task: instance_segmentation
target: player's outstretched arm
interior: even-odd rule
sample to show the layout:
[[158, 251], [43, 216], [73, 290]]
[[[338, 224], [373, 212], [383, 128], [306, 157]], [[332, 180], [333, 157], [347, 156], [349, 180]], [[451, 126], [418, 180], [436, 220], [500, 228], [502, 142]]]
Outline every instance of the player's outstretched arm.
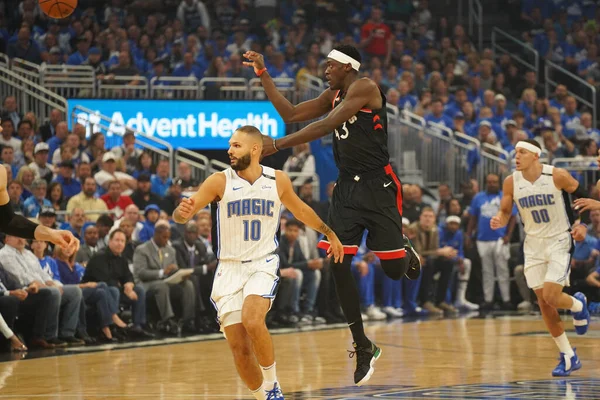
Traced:
[[23, 216], [15, 214], [10, 203], [10, 199], [7, 190], [7, 178], [6, 169], [0, 165], [0, 232], [10, 235], [20, 237], [26, 239], [33, 239], [50, 242], [63, 248], [68, 255], [72, 254], [78, 250], [80, 242], [74, 236], [71, 232], [62, 230], [55, 230], [33, 222]]
[[373, 81], [366, 79], [360, 79], [351, 85], [343, 102], [329, 113], [326, 118], [314, 122], [297, 132], [276, 140], [270, 149], [268, 145], [263, 148], [263, 154], [268, 155], [278, 150], [295, 146], [299, 144], [310, 142], [326, 135], [358, 113], [374, 96], [379, 94], [379, 90], [377, 86]]
[[261, 83], [269, 100], [270, 100], [280, 115], [286, 123], [299, 122], [311, 120], [326, 114], [332, 109], [332, 103], [335, 93], [330, 90], [324, 91], [319, 97], [294, 105], [283, 96], [276, 86], [273, 80], [265, 68], [264, 58], [262, 54], [252, 51], [247, 51], [243, 56], [250, 61], [244, 61], [243, 64], [249, 67], [253, 67], [256, 74], [260, 74]]
[[500, 208], [496, 216], [492, 217], [490, 224], [491, 229], [498, 229], [503, 227], [507, 225], [510, 219], [512, 214], [513, 202], [513, 196], [514, 190], [513, 179], [512, 175], [504, 179], [503, 188], [503, 196], [500, 204]]
[[[580, 224], [577, 224], [572, 227], [571, 232], [572, 236], [575, 241], [580, 241], [584, 240], [587, 233], [587, 224], [591, 222], [588, 208], [579, 208], [577, 200], [588, 200], [591, 202], [595, 201], [587, 198], [588, 194], [584, 188], [580, 184], [576, 179], [575, 180], [567, 170], [560, 168], [553, 168], [553, 180], [556, 187], [569, 193], [572, 194], [578, 198], [575, 202], [575, 209], [579, 211]], [[582, 202], [587, 204], [587, 201]]]
[[344, 254], [342, 245], [337, 236], [330, 227], [326, 225], [314, 211], [296, 195], [289, 177], [281, 171], [276, 170], [276, 182], [279, 196], [283, 204], [295, 217], [306, 225], [319, 232], [325, 235], [330, 243], [330, 247], [328, 251], [328, 256], [333, 256], [335, 262], [341, 262]]
[[221, 172], [217, 172], [208, 177], [201, 185], [197, 191], [189, 198], [184, 198], [173, 213], [173, 220], [177, 223], [182, 224], [186, 223], [197, 214], [197, 212], [204, 208], [216, 199], [222, 198], [226, 182], [226, 176]]

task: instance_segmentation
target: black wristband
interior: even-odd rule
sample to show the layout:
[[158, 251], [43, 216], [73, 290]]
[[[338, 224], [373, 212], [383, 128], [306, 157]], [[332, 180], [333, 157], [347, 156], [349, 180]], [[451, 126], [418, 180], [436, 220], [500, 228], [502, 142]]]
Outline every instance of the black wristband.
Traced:
[[0, 206], [0, 231], [6, 234], [26, 239], [35, 239], [35, 231], [38, 226], [38, 224], [32, 222], [20, 215], [15, 214], [10, 203]]

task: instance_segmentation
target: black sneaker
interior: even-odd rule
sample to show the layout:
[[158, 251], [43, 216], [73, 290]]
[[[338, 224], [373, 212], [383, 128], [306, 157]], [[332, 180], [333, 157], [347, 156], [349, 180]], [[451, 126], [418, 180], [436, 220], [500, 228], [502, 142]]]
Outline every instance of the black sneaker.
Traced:
[[47, 343], [54, 345], [57, 348], [63, 348], [68, 346], [68, 344], [64, 341], [61, 340], [57, 338], [47, 339]]
[[405, 235], [403, 235], [404, 240], [404, 244], [407, 255], [409, 258], [408, 263], [409, 267], [405, 275], [408, 279], [412, 280], [416, 280], [420, 276], [421, 268], [420, 256], [416, 251], [410, 239]]
[[356, 355], [357, 361], [357, 366], [354, 375], [354, 381], [357, 386], [362, 386], [370, 379], [374, 371], [374, 365], [382, 353], [381, 349], [372, 342], [369, 347], [360, 347], [355, 343], [353, 343], [354, 351], [349, 351], [349, 357], [352, 358]]

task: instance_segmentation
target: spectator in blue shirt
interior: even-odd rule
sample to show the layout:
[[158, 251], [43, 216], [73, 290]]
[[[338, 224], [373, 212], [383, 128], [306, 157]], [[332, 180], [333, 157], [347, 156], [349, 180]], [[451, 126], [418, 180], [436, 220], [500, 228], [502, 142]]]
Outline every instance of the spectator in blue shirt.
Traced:
[[33, 195], [26, 200], [23, 204], [23, 212], [25, 217], [38, 217], [40, 210], [44, 207], [52, 207], [50, 200], [46, 199], [47, 183], [45, 180], [38, 178], [33, 181], [31, 187]]
[[438, 99], [433, 99], [431, 105], [432, 113], [425, 117], [425, 121], [428, 123], [434, 123], [445, 127], [453, 130], [453, 123], [452, 119], [445, 115], [444, 114], [444, 106], [442, 100]]
[[73, 53], [67, 60], [67, 65], [75, 65], [75, 66], [83, 64], [87, 60], [88, 56], [88, 52], [90, 47], [90, 43], [85, 36], [81, 36], [77, 38], [77, 52]]
[[467, 90], [463, 86], [455, 90], [454, 99], [447, 104], [444, 112], [446, 116], [451, 117], [449, 118], [454, 118], [458, 112], [462, 112], [463, 105], [468, 101]]
[[176, 68], [173, 72], [172, 75], [176, 77], [196, 77], [197, 79], [201, 79], [204, 73], [204, 71], [200, 69], [200, 67], [194, 64], [194, 59], [192, 53], [186, 52], [183, 58], [183, 63]]
[[491, 308], [494, 295], [495, 282], [497, 278], [503, 303], [505, 308], [510, 308], [510, 287], [508, 261], [510, 254], [509, 243], [516, 221], [514, 216], [516, 211], [513, 206], [513, 214], [506, 226], [497, 230], [490, 229], [490, 220], [498, 213], [502, 196], [500, 177], [495, 174], [488, 174], [486, 178], [486, 190], [479, 193], [473, 198], [469, 211], [470, 219], [467, 231], [467, 241], [476, 236], [477, 249], [481, 258], [482, 268], [482, 277], [484, 297], [487, 308]]
[[563, 115], [563, 120], [564, 136], [570, 139], [574, 137], [576, 128], [581, 125], [580, 120], [581, 114], [577, 110], [577, 101], [573, 96], [569, 96], [566, 100], [565, 105], [565, 111]]
[[151, 240], [154, 235], [155, 225], [159, 218], [160, 214], [160, 209], [158, 205], [154, 204], [150, 204], [146, 206], [144, 211], [145, 221], [142, 223], [143, 227], [139, 233], [139, 242], [143, 243], [147, 241]]
[[169, 175], [170, 169], [169, 160], [161, 159], [158, 164], [156, 168], [156, 173], [151, 176], [151, 192], [163, 197], [167, 195], [170, 185], [171, 187], [172, 181]]
[[67, 122], [61, 121], [56, 125], [55, 130], [55, 135], [49, 139], [47, 143], [49, 147], [48, 152], [52, 156], [57, 149], [64, 143], [68, 136], [69, 132]]
[[400, 109], [411, 111], [417, 107], [418, 101], [417, 97], [411, 94], [410, 93], [410, 88], [408, 82], [405, 80], [401, 80], [398, 85], [399, 95], [399, 99], [397, 105]]
[[500, 125], [498, 126], [504, 127], [504, 125], [508, 120], [512, 119], [512, 112], [506, 109], [507, 101], [504, 95], [500, 94], [497, 94], [494, 99], [495, 101], [495, 106], [493, 110], [494, 115], [491, 120], [495, 124]]
[[592, 114], [588, 112], [581, 113], [581, 126], [583, 127], [585, 134], [585, 139], [591, 139], [595, 141], [600, 144], [600, 130], [593, 128], [592, 123]]
[[68, 201], [72, 197], [80, 193], [82, 189], [81, 184], [73, 175], [74, 168], [74, 164], [70, 161], [64, 161], [59, 164], [59, 173], [54, 181], [60, 183], [62, 187], [63, 193], [63, 199]]

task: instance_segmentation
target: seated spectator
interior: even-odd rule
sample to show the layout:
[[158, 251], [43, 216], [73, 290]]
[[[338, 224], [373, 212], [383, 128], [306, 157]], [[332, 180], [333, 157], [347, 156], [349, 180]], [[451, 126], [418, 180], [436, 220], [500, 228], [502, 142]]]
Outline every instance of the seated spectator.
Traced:
[[308, 144], [302, 144], [300, 145], [294, 146], [292, 155], [290, 155], [284, 164], [282, 170], [287, 173], [300, 173], [305, 174], [304, 176], [292, 177], [292, 182], [294, 187], [298, 187], [311, 178], [311, 176], [315, 174], [315, 157], [311, 154], [310, 149]]
[[157, 195], [151, 191], [150, 175], [145, 174], [141, 174], [138, 178], [138, 186], [136, 190], [132, 193], [131, 198], [135, 205], [141, 209], [145, 209], [149, 204], [160, 204], [162, 201], [162, 197]]
[[136, 179], [142, 175], [153, 176], [155, 168], [154, 167], [151, 155], [146, 152], [142, 152], [138, 158], [137, 166], [135, 172], [131, 175]]
[[[176, 263], [176, 252], [168, 243], [171, 236], [170, 226], [161, 224], [155, 228], [153, 239], [138, 246], [135, 250], [133, 264], [136, 280], [146, 291], [150, 295], [154, 296], [159, 310], [160, 318], [158, 325], [159, 330], [169, 333], [176, 332], [180, 324], [185, 330], [194, 331], [195, 307], [196, 293], [192, 282], [187, 279], [177, 284], [169, 284], [163, 280], [179, 269]], [[181, 322], [176, 321], [171, 302], [175, 293], [179, 293], [182, 311]]]
[[65, 201], [67, 201], [74, 196], [81, 192], [81, 184], [78, 180], [74, 178], [73, 174], [75, 166], [72, 161], [66, 161], [58, 163], [59, 169], [59, 173], [55, 180], [57, 182], [61, 185], [63, 193], [63, 197]]
[[67, 122], [61, 121], [56, 125], [55, 135], [51, 137], [48, 141], [50, 160], [53, 158], [55, 151], [61, 147], [67, 139], [69, 132]]
[[114, 224], [111, 229], [112, 230], [119, 228], [121, 224], [124, 220], [128, 220], [132, 225], [133, 229], [131, 239], [134, 241], [139, 242], [139, 235], [144, 226], [142, 220], [141, 222], [140, 210], [135, 204], [131, 204], [125, 208], [125, 211], [122, 217], [114, 222]]
[[120, 181], [116, 180], [110, 182], [108, 186], [108, 192], [100, 197], [106, 204], [108, 210], [114, 211], [115, 218], [120, 218], [123, 214], [126, 207], [134, 204], [130, 197], [126, 195], [122, 195], [122, 185]]
[[[80, 144], [81, 144], [79, 136], [75, 133], [69, 133], [66, 139], [65, 144], [70, 151], [72, 156], [71, 161], [76, 165], [82, 162], [90, 163], [90, 159], [87, 154], [80, 150]], [[63, 161], [59, 149], [54, 151], [52, 158], [52, 165], [59, 165]]]
[[93, 171], [97, 171], [99, 169], [103, 156], [106, 152], [105, 143], [105, 137], [102, 132], [98, 132], [93, 134], [88, 142], [88, 147], [84, 151], [88, 156], [91, 161], [90, 163]]
[[54, 259], [56, 260], [60, 281], [66, 285], [77, 285], [81, 290], [84, 301], [83, 306], [84, 311], [80, 313], [80, 318], [84, 323], [86, 319], [85, 307], [92, 307], [96, 309], [102, 336], [100, 336], [100, 342], [107, 343], [114, 343], [118, 341], [113, 335], [111, 328], [114, 325], [122, 329], [126, 328], [127, 324], [121, 320], [117, 314], [118, 310], [118, 291], [111, 291], [106, 283], [89, 281], [85, 283], [81, 283], [81, 279], [85, 273], [85, 268], [79, 264], [75, 262], [75, 254], [68, 256], [61, 248], [57, 246], [54, 253]]
[[597, 314], [598, 312], [598, 305], [600, 301], [600, 266], [596, 266], [595, 270], [592, 270], [589, 274], [586, 279], [587, 287], [580, 286], [576, 289], [583, 291], [587, 297], [593, 312]]
[[192, 176], [192, 170], [189, 164], [183, 161], [178, 164], [177, 171], [177, 176], [181, 181], [182, 191], [196, 191], [200, 184], [200, 180]]
[[136, 170], [138, 162], [138, 158], [142, 155], [143, 150], [135, 147], [135, 135], [133, 131], [127, 129], [123, 136], [123, 143], [121, 146], [111, 149], [117, 158], [121, 158], [125, 163], [126, 169], [126, 173], [132, 175]]
[[154, 204], [150, 204], [145, 208], [144, 213], [145, 221], [141, 224], [143, 224], [143, 228], [139, 233], [139, 242], [143, 243], [151, 240], [154, 235], [155, 225], [159, 218], [160, 214], [160, 208]]
[[108, 151], [102, 157], [102, 170], [95, 174], [94, 177], [98, 185], [102, 190], [102, 194], [109, 190], [109, 184], [113, 181], [117, 181], [121, 182], [123, 189], [123, 195], [128, 196], [137, 188], [137, 181], [131, 176], [123, 172], [117, 171], [116, 157], [113, 152]]
[[19, 166], [15, 163], [14, 158], [14, 151], [12, 147], [8, 146], [0, 146], [0, 152], [1, 150], [0, 156], [3, 164], [10, 166], [11, 177], [16, 177], [18, 173]]
[[15, 129], [12, 120], [9, 118], [5, 118], [1, 120], [0, 141], [0, 146], [7, 146], [12, 148], [14, 153], [17, 153], [21, 151], [21, 141], [15, 137]]
[[80, 247], [76, 255], [75, 261], [85, 267], [93, 255], [99, 251], [97, 246], [98, 242], [98, 229], [95, 224], [89, 223], [84, 226], [83, 233], [83, 243]]
[[[57, 182], [52, 182], [48, 187], [46, 198], [50, 203], [55, 210], [57, 212], [65, 210], [66, 206], [66, 202], [63, 195], [63, 189], [61, 184]], [[65, 216], [61, 214], [58, 219], [62, 222], [65, 220]]]
[[[38, 282], [32, 282], [25, 288], [7, 272], [0, 261], [0, 312], [5, 318], [9, 329], [14, 324], [14, 320], [17, 315], [24, 319], [33, 319], [33, 324], [29, 345], [31, 349], [54, 349], [56, 346], [47, 342], [44, 338], [46, 334], [48, 324], [51, 319], [58, 318], [59, 308], [58, 303], [52, 301], [53, 294], [49, 291], [44, 291], [40, 292], [40, 287]], [[5, 326], [2, 330], [3, 335], [9, 338], [12, 349], [20, 351], [26, 350], [14, 335], [9, 337], [10, 333]]]
[[[5, 241], [5, 245], [0, 251], [0, 258], [5, 271], [12, 275], [21, 287], [29, 287], [32, 283], [42, 292], [50, 291], [50, 310], [56, 310], [48, 320], [43, 337], [45, 341], [58, 347], [64, 347], [68, 345], [81, 345], [85, 342], [74, 337], [77, 328], [79, 311], [82, 295], [81, 291], [77, 286], [63, 285], [54, 281], [48, 274], [41, 269], [38, 259], [33, 253], [25, 248], [27, 240], [7, 235]], [[59, 324], [59, 310], [61, 310], [60, 319]]]
[[133, 258], [135, 249], [139, 244], [139, 242], [132, 239], [132, 235], [134, 231], [133, 224], [127, 219], [122, 219], [119, 226], [119, 229], [123, 230], [126, 236], [126, 244], [122, 254], [124, 258], [125, 257], [129, 264], [130, 270], [133, 270]]
[[39, 179], [35, 179], [32, 183], [31, 187], [34, 194], [23, 203], [23, 215], [26, 217], [37, 217], [42, 207], [53, 207], [53, 204], [46, 198], [47, 184], [45, 180]]
[[176, 178], [168, 189], [167, 195], [163, 199], [159, 205], [161, 210], [165, 211], [170, 217], [181, 201], [182, 199], [182, 190], [180, 178]]
[[63, 120], [63, 112], [57, 109], [52, 109], [50, 113], [49, 121], [40, 127], [40, 131], [42, 142], [47, 142], [51, 137], [55, 136], [56, 128], [57, 124]]
[[51, 182], [53, 175], [51, 167], [48, 163], [49, 147], [47, 143], [41, 142], [35, 145], [34, 152], [34, 161], [28, 165], [34, 172], [36, 178], [40, 178], [46, 180], [47, 184]]
[[587, 279], [590, 274], [595, 270], [600, 253], [598, 249], [598, 239], [590, 235], [586, 235], [583, 241], [575, 242], [575, 248], [572, 256], [570, 265], [571, 267], [569, 278], [571, 285], [571, 291], [575, 288], [581, 287], [585, 288], [588, 284]]
[[28, 198], [32, 196], [31, 185], [35, 177], [33, 170], [27, 166], [24, 166], [20, 168], [15, 180], [21, 183], [23, 188], [23, 192], [20, 199], [24, 202]]
[[63, 229], [68, 230], [73, 233], [74, 236], [81, 241], [83, 241], [83, 234], [82, 230], [84, 225], [86, 221], [85, 211], [81, 208], [74, 208], [71, 213], [69, 217], [69, 222], [65, 223], [60, 227]]
[[299, 287], [300, 292], [295, 291], [295, 295], [299, 295], [303, 290], [305, 293], [305, 301], [300, 308], [300, 298], [298, 297], [295, 302], [290, 303], [290, 307], [292, 312], [299, 316], [299, 322], [303, 324], [313, 324], [315, 316], [315, 306], [321, 278], [320, 270], [324, 264], [320, 258], [307, 261], [303, 253], [298, 240], [300, 233], [302, 223], [294, 219], [287, 221], [285, 228], [285, 233], [282, 235], [278, 251], [280, 263], [282, 269], [293, 268], [299, 272], [302, 277], [302, 281]]
[[[128, 333], [133, 336], [143, 338], [152, 338], [154, 335], [144, 330], [142, 326], [146, 324], [146, 293], [142, 287], [135, 285], [132, 274], [129, 268], [127, 260], [122, 255], [126, 242], [126, 237], [123, 231], [119, 230], [115, 230], [110, 235], [107, 247], [94, 255], [89, 261], [84, 274], [81, 280], [82, 283], [91, 282], [104, 282], [108, 285], [111, 296], [115, 299], [117, 304], [123, 303], [132, 306], [132, 315], [133, 325], [128, 329]], [[100, 217], [97, 224], [101, 223], [102, 217]]]
[[600, 142], [600, 130], [593, 128], [592, 121], [592, 114], [588, 112], [583, 112], [581, 115], [581, 123], [582, 131], [582, 135], [579, 134], [576, 136], [577, 140], [591, 139], [597, 142]]
[[169, 160], [161, 159], [158, 163], [156, 170], [156, 174], [151, 176], [151, 189], [152, 193], [162, 197], [167, 196], [168, 190], [172, 183], [172, 181], [169, 177], [170, 169], [170, 165]]
[[23, 204], [22, 199], [23, 187], [22, 183], [13, 180], [9, 182], [7, 189], [10, 201], [10, 205], [14, 212], [19, 214], [23, 214]]
[[411, 223], [418, 220], [423, 208], [429, 206], [428, 204], [423, 202], [422, 199], [423, 194], [422, 190], [419, 186], [415, 185], [403, 185], [404, 192], [403, 205], [403, 217], [407, 218]]
[[[84, 179], [83, 184], [82, 191], [76, 195], [70, 198], [67, 204], [66, 209], [67, 212], [72, 212], [73, 209], [80, 208], [86, 211], [97, 211], [101, 212], [109, 210], [106, 203], [95, 195], [97, 186], [94, 178], [90, 176]], [[94, 222], [95, 222], [101, 214], [91, 214], [87, 213], [85, 219]]]
[[98, 241], [97, 245], [99, 250], [106, 248], [108, 244], [109, 236], [110, 231], [114, 224], [114, 220], [107, 214], [103, 214], [97, 219], [96, 224], [98, 231]]

